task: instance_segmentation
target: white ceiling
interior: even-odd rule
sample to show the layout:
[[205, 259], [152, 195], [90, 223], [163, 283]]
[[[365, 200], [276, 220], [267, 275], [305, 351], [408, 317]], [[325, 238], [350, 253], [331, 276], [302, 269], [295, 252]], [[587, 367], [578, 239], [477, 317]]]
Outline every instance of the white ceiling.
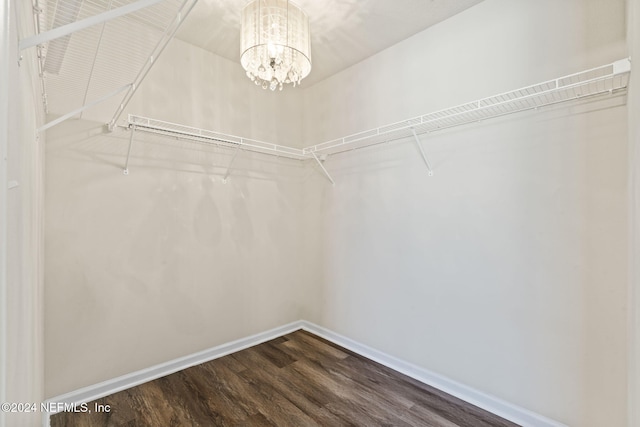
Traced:
[[[312, 72], [303, 82], [303, 86], [309, 86], [342, 70], [478, 3], [483, 0], [299, 0], [294, 2], [309, 15], [312, 38]], [[203, 48], [216, 54], [239, 63], [240, 37], [240, 11], [249, 0], [200, 0], [178, 32], [177, 38]]]

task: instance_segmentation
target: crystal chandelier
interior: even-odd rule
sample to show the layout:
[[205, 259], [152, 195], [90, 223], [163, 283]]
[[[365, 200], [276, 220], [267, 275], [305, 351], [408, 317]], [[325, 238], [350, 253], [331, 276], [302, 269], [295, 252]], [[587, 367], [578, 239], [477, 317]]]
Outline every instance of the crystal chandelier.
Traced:
[[249, 78], [264, 89], [283, 89], [283, 84], [299, 85], [302, 79], [311, 72], [310, 37], [308, 17], [301, 9], [286, 0], [254, 0], [242, 10], [241, 47], [241, 63]]

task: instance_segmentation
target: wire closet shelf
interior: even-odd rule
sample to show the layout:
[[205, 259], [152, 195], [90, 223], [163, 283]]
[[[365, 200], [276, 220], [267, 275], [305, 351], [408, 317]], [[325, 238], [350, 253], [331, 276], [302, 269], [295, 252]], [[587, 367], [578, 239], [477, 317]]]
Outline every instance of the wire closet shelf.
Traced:
[[418, 134], [425, 134], [524, 111], [595, 96], [611, 94], [627, 89], [631, 67], [630, 59], [626, 58], [606, 65], [481, 99], [380, 127], [317, 144], [303, 149], [304, 153], [332, 154], [414, 136], [414, 132]]
[[72, 117], [82, 117], [85, 110], [101, 103], [104, 110], [114, 112], [109, 125], [113, 126], [142, 81], [194, 6], [197, 0], [34, 0], [34, 21], [37, 34], [20, 40], [20, 51], [32, 47], [36, 49], [45, 111], [59, 117], [38, 129], [42, 131]]
[[188, 140], [199, 142], [209, 143], [221, 146], [241, 148], [248, 151], [253, 151], [301, 160], [307, 158], [302, 149], [295, 148], [261, 141], [237, 136], [214, 131], [196, 128], [174, 123], [132, 115], [128, 115], [128, 128], [134, 131], [141, 131]]
[[235, 146], [251, 151], [302, 160], [324, 158], [324, 156], [366, 147], [391, 141], [433, 132], [533, 109], [588, 98], [617, 94], [627, 90], [631, 67], [631, 60], [627, 58], [613, 63], [478, 100], [343, 137], [300, 149], [240, 137], [231, 135], [133, 115], [129, 115], [128, 128], [134, 130], [173, 136], [183, 139], [206, 142], [229, 147]]

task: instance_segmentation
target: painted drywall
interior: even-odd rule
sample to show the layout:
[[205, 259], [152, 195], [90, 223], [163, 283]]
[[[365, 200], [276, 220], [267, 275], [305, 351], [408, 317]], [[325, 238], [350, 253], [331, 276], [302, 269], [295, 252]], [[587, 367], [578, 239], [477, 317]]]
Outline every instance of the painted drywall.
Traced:
[[[43, 167], [43, 139], [34, 131], [44, 120], [35, 56], [35, 52], [29, 51], [22, 52], [23, 60], [18, 64], [17, 35], [24, 36], [33, 31], [33, 21], [30, 8], [22, 9], [20, 2], [5, 2], [4, 8], [8, 3], [10, 12], [8, 29], [10, 34], [9, 75], [1, 77], [8, 87], [9, 109], [6, 116], [8, 141], [6, 157], [6, 180], [1, 183], [7, 190], [7, 203], [0, 214], [6, 222], [6, 234], [0, 232], [2, 240], [6, 239], [6, 268], [0, 268], [6, 276], [6, 308], [2, 307], [2, 314], [7, 323], [6, 341], [2, 344], [6, 357], [6, 368], [1, 379], [4, 392], [2, 402], [30, 402], [39, 404], [44, 398], [43, 323], [42, 303], [43, 281], [43, 213], [42, 209], [43, 193], [42, 173]], [[6, 414], [6, 426], [40, 426], [41, 417], [38, 407], [36, 412], [10, 412]]]
[[[638, 220], [640, 212], [640, 123], [637, 118], [640, 117], [640, 86], [637, 82], [640, 78], [640, 72], [635, 61], [636, 68], [632, 68], [632, 74], [628, 97], [629, 153], [629, 184], [630, 248], [629, 258], [630, 262], [629, 295], [630, 312], [629, 319], [629, 391], [628, 403], [629, 426], [640, 425], [640, 366], [638, 362], [640, 355], [640, 224]], [[640, 35], [640, 3], [636, 0], [627, 0], [627, 26], [630, 58], [640, 58], [640, 43], [638, 39]]]
[[[308, 260], [322, 259], [315, 299], [320, 303], [311, 321], [383, 351], [563, 423], [584, 426], [625, 426], [627, 405], [627, 245], [628, 241], [627, 154], [627, 115], [624, 98], [544, 110], [425, 136], [423, 145], [436, 173], [430, 178], [412, 140], [329, 157], [325, 164], [337, 184], [332, 188], [320, 174], [307, 177], [308, 193], [320, 195], [306, 228], [320, 230], [321, 246], [309, 248]], [[588, 68], [626, 57], [624, 1], [526, 1], [488, 0], [306, 90], [304, 140], [319, 142]]]

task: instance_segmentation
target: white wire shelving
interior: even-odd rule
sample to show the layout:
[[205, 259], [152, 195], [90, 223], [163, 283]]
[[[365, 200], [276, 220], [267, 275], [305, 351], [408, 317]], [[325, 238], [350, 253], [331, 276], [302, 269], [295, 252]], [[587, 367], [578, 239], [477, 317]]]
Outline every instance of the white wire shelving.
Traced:
[[321, 143], [303, 149], [303, 153], [333, 154], [354, 149], [437, 131], [546, 106], [602, 95], [611, 94], [627, 89], [631, 67], [629, 58], [584, 71], [478, 100], [394, 123]]
[[198, 0], [33, 0], [36, 34], [20, 39], [20, 51], [31, 48], [37, 50], [45, 111], [59, 117], [38, 129], [43, 131], [71, 117], [81, 117], [85, 110], [101, 103], [107, 112], [112, 111], [111, 127], [115, 123], [144, 78]]
[[229, 147], [238, 147], [244, 150], [257, 152], [295, 159], [301, 160], [309, 157], [303, 153], [303, 150], [295, 148], [228, 134], [183, 125], [139, 116], [133, 115], [128, 115], [128, 128], [137, 131], [141, 131], [175, 137], [182, 139], [208, 143]]
[[128, 126], [131, 131], [131, 143], [135, 131], [140, 131], [172, 136], [182, 139], [205, 142], [299, 160], [314, 159], [330, 181], [334, 182], [322, 163], [327, 156], [401, 139], [412, 138], [417, 145], [430, 175], [432, 175], [432, 169], [418, 135], [429, 133], [552, 105], [602, 96], [618, 94], [627, 90], [631, 68], [631, 60], [627, 58], [612, 63], [580, 72], [438, 111], [321, 143], [300, 149], [182, 125], [133, 115], [129, 115]]

